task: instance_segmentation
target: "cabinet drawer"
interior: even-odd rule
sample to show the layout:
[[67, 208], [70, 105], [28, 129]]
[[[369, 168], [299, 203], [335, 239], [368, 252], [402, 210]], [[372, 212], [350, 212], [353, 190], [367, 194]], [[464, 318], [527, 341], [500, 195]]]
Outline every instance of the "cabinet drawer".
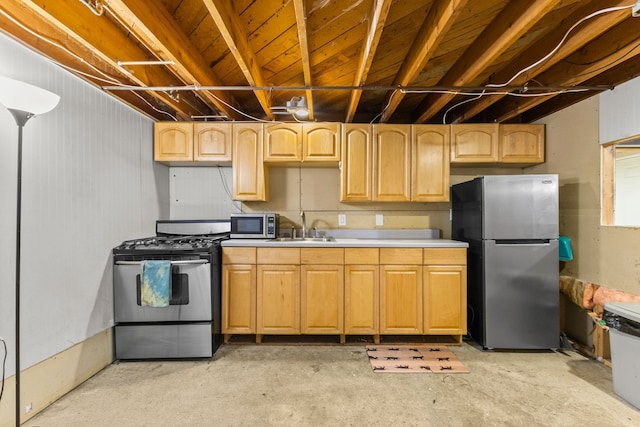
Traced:
[[277, 264], [275, 265], [293, 264], [300, 265], [300, 248], [283, 248], [261, 247], [257, 249], [257, 256], [258, 264]]
[[424, 260], [423, 264], [428, 265], [467, 265], [466, 248], [424, 248]]
[[301, 248], [300, 251], [301, 264], [306, 265], [313, 264], [317, 265], [344, 264], [344, 248]]
[[222, 256], [223, 264], [256, 264], [256, 247], [224, 247], [223, 249]]
[[423, 249], [419, 248], [380, 248], [380, 264], [387, 265], [422, 265], [423, 261]]
[[345, 248], [344, 265], [379, 265], [379, 248]]

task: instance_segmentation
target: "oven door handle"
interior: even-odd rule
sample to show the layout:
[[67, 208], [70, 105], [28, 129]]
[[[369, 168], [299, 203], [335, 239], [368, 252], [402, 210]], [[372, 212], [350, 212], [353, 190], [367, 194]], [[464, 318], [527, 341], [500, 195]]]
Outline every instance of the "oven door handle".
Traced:
[[[197, 264], [207, 264], [210, 262], [207, 260], [202, 259], [198, 260], [181, 260], [171, 261], [172, 266], [173, 265]], [[144, 262], [142, 261], [115, 261], [116, 266], [117, 265], [140, 265]]]

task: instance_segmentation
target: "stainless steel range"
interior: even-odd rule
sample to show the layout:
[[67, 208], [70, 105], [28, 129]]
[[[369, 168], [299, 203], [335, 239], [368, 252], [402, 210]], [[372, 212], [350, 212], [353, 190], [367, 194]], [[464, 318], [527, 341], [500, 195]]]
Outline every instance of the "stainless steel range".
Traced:
[[[186, 221], [156, 221], [156, 236], [125, 241], [113, 250], [114, 260], [114, 343], [116, 359], [158, 359], [211, 357], [222, 343], [221, 326], [221, 241], [229, 238], [230, 220], [190, 220]], [[169, 283], [165, 304], [148, 304], [144, 294], [146, 290], [143, 278], [143, 267], [150, 265], [149, 260], [167, 267], [166, 279]]]

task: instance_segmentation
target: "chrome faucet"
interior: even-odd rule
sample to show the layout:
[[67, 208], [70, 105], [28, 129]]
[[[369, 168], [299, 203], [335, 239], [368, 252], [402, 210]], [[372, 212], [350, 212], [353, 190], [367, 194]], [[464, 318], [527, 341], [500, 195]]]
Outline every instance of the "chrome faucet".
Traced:
[[307, 233], [305, 219], [305, 214], [303, 210], [300, 211], [301, 223], [301, 236], [303, 239], [307, 237]]

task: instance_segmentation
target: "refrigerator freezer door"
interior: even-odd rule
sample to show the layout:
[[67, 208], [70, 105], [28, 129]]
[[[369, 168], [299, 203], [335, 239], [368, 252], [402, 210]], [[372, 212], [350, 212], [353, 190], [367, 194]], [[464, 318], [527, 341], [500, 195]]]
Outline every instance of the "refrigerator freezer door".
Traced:
[[548, 243], [532, 244], [498, 244], [494, 241], [485, 241], [484, 308], [485, 318], [483, 347], [488, 348], [517, 349], [544, 349], [557, 348], [559, 344], [559, 303], [558, 240], [552, 240]]
[[558, 176], [553, 174], [527, 175], [487, 176], [483, 177], [483, 238], [492, 240], [511, 239], [554, 239], [558, 237]]

